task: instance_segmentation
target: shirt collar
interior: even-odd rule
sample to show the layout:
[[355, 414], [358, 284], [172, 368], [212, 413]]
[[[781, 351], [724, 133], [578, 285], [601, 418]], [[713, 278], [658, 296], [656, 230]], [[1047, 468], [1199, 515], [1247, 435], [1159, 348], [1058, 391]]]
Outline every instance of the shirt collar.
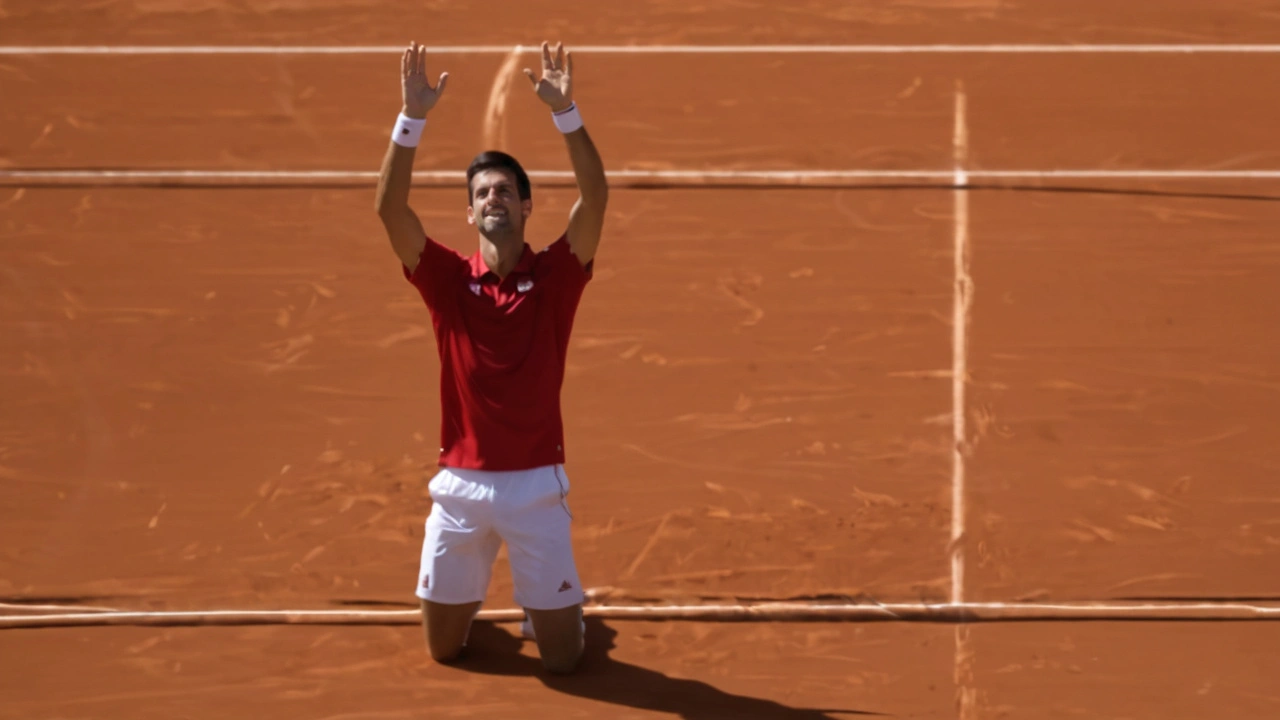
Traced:
[[[490, 275], [496, 277], [485, 263], [481, 253], [478, 249], [469, 259], [470, 270], [472, 279], [479, 280]], [[531, 274], [535, 254], [527, 243], [524, 243], [521, 256], [510, 274]]]

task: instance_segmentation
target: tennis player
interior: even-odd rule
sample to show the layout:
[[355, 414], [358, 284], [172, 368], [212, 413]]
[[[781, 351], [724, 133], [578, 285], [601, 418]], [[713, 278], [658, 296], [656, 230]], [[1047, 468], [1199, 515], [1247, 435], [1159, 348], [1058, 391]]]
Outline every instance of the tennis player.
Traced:
[[408, 281], [418, 290], [431, 316], [440, 364], [441, 431], [440, 468], [428, 486], [434, 504], [427, 518], [416, 594], [420, 598], [428, 647], [435, 661], [448, 662], [462, 655], [473, 619], [485, 597], [500, 544], [507, 543], [516, 603], [525, 609], [524, 635], [535, 638], [543, 665], [554, 674], [576, 670], [583, 650], [582, 590], [571, 546], [564, 436], [560, 400], [569, 337], [580, 298], [592, 275], [593, 259], [601, 237], [608, 191], [603, 164], [573, 100], [573, 62], [562, 46], [543, 43], [541, 78], [525, 69], [536, 95], [551, 109], [551, 123], [563, 134], [579, 192], [563, 234], [537, 253], [525, 241], [525, 224], [533, 209], [529, 178], [514, 157], [492, 150], [477, 155], [467, 170], [469, 197], [465, 218], [478, 232], [478, 250], [467, 257], [429, 238], [408, 201], [415, 150], [422, 138], [428, 115], [444, 92], [449, 74], [441, 73], [434, 88], [425, 74], [425, 49], [413, 42], [402, 55], [403, 104], [381, 169], [375, 205]]

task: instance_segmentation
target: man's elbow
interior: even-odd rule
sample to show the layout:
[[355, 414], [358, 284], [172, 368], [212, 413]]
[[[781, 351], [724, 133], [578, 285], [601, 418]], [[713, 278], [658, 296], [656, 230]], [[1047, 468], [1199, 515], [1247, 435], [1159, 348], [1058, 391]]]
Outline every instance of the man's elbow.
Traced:
[[375, 197], [374, 210], [384, 222], [392, 219], [403, 213], [405, 209], [404, 205], [392, 201], [386, 195], [380, 194]]
[[609, 194], [608, 184], [602, 180], [598, 183], [588, 184], [581, 192], [582, 199], [585, 204], [594, 208], [603, 209], [607, 205]]

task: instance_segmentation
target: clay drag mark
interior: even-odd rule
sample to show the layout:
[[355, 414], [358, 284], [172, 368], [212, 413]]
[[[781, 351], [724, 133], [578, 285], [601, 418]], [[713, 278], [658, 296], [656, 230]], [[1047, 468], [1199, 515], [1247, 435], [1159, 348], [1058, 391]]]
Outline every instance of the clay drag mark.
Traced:
[[1280, 461], [1267, 430], [1280, 420], [1280, 352], [1271, 330], [1280, 319], [1272, 289], [1280, 271], [1280, 252], [1268, 233], [1280, 210], [1275, 203], [1186, 198], [1134, 198], [1072, 195], [1029, 198], [983, 196], [975, 205], [976, 233], [984, 239], [973, 268], [981, 292], [975, 308], [973, 421], [976, 425], [971, 511], [977, 562], [972, 565], [975, 599], [1022, 597], [1203, 597], [1280, 596], [1272, 567], [1280, 540], [1280, 501], [1269, 480]]
[[[21, 300], [5, 309], [21, 341], [5, 347], [3, 389], [22, 414], [5, 416], [5, 471], [21, 483], [23, 503], [6, 507], [1, 533], [21, 583], [8, 591], [42, 595], [115, 594], [127, 596], [121, 607], [320, 606], [341, 598], [400, 602], [409, 597], [438, 436], [433, 357], [427, 314], [402, 278], [360, 191], [180, 191], [159, 206], [145, 189], [29, 192], [10, 212], [22, 239], [5, 250]], [[737, 593], [780, 598], [835, 592], [910, 600], [946, 596], [948, 409], [946, 314], [949, 308], [948, 199], [937, 192], [617, 193], [610, 222], [614, 232], [579, 316], [564, 392], [582, 574], [589, 584], [673, 598]], [[421, 192], [423, 220], [460, 249], [468, 249], [457, 191]], [[572, 194], [541, 191], [532, 232], [544, 239], [558, 231]], [[510, 579], [500, 566], [491, 595], [495, 607], [510, 605]]]
[[[432, 352], [424, 312], [394, 268], [363, 191], [148, 192], [77, 189], [51, 193], [15, 190], [0, 198], [3, 325], [19, 341], [0, 345], [0, 392], [17, 411], [0, 416], [0, 479], [20, 490], [0, 502], [0, 588], [6, 599], [51, 598], [158, 608], [399, 603], [409, 595], [435, 442]], [[599, 276], [580, 317], [566, 394], [583, 575], [625, 597], [649, 600], [865, 593], [888, 599], [944, 599], [948, 586], [951, 192], [617, 193]], [[971, 362], [968, 568], [971, 598], [1273, 594], [1272, 458], [1260, 429], [1274, 424], [1270, 209], [1184, 197], [1026, 193], [975, 195], [970, 207], [976, 287]], [[223, 716], [269, 700], [285, 714], [441, 714], [564, 717], [566, 708], [640, 715], [813, 717], [813, 708], [952, 718], [962, 710], [985, 717], [1039, 710], [1100, 715], [1271, 717], [1260, 633], [1247, 628], [1025, 625], [976, 629], [957, 658], [950, 629], [913, 626], [618, 625], [616, 639], [593, 624], [592, 648], [619, 663], [558, 689], [529, 676], [510, 634], [492, 634], [493, 661], [448, 671], [426, 664], [419, 631], [406, 628], [67, 631], [5, 634], [21, 662], [0, 676], [14, 716], [191, 712], [193, 695]], [[1269, 167], [1275, 104], [1252, 88], [1276, 72], [1261, 58], [745, 58], [651, 59], [646, 76], [631, 56], [600, 57], [589, 118], [614, 167], [949, 167], [953, 82], [967, 83], [973, 167]], [[384, 149], [391, 107], [373, 82], [380, 59], [267, 58], [193, 59], [177, 77], [155, 59], [4, 58], [1, 164], [49, 167], [369, 168]], [[991, 2], [743, 6], [630, 5], [607, 18], [581, 5], [522, 4], [503, 46], [563, 34], [565, 42], [820, 42], [874, 36], [877, 42], [1274, 41], [1277, 17], [1255, 3], [1121, 6], [1089, 0], [1062, 10]], [[424, 21], [455, 43], [479, 41], [471, 5], [402, 7], [403, 25], [373, 21], [364, 3], [255, 6], [97, 3], [67, 23], [64, 4], [5, 3], [0, 41], [405, 42], [403, 27]], [[472, 154], [501, 54], [458, 59], [453, 105], [422, 165], [459, 170]], [[508, 104], [508, 139], [532, 167], [563, 167], [563, 149], [536, 103]], [[429, 224], [462, 223], [459, 191], [423, 194]], [[540, 195], [536, 237], [548, 239], [572, 198], [554, 191]], [[671, 77], [667, 104], [635, 112], [636, 84]], [[511, 589], [500, 566], [490, 601], [506, 607]], [[67, 100], [66, 78], [78, 77], [79, 102]]]
[[974, 628], [978, 717], [1033, 716], [1143, 717], [1156, 712], [1162, 717], [1190, 720], [1220, 713], [1227, 707], [1233, 717], [1261, 720], [1274, 716], [1280, 697], [1271, 681], [1274, 664], [1270, 649], [1276, 641], [1278, 628], [1271, 624], [1105, 624], [1044, 624]]
[[[4, 80], [8, 98], [29, 111], [0, 116], [9, 143], [0, 147], [0, 159], [28, 168], [182, 168], [238, 170], [325, 170], [376, 171], [390, 134], [386, 118], [398, 110], [394, 54], [345, 57], [301, 56], [194, 56], [176, 64], [167, 56], [85, 58], [72, 56], [4, 59], [14, 80]], [[633, 83], [609, 81], [636, 76], [637, 58], [587, 54], [575, 77], [584, 115], [609, 169], [870, 167], [891, 169], [945, 166], [949, 158], [951, 68], [936, 58], [910, 58], [886, 67], [854, 58], [830, 58], [818, 64], [803, 56], [709, 56], [696, 60], [700, 83], [666, 85], [663, 103], [645, 103], [636, 95]], [[520, 68], [537, 68], [536, 54], [474, 55], [441, 52], [427, 59], [430, 72], [449, 71], [448, 99], [431, 112], [432, 125], [416, 155], [415, 169], [463, 171], [476, 152], [496, 144], [505, 146], [530, 170], [569, 169], [563, 143]], [[689, 72], [688, 58], [658, 54], [642, 60], [647, 73], [659, 78]], [[859, 87], [860, 102], [846, 105], [826, 102], [832, 87]], [[67, 76], [79, 77], [85, 92], [70, 97], [62, 88]], [[779, 125], [789, 126], [800, 145], [774, 131]], [[501, 125], [493, 116], [501, 105]]]
[[407, 42], [406, 28], [429, 28], [432, 36], [452, 43], [514, 45], [562, 35], [570, 43], [848, 43], [851, 37], [877, 43], [1109, 42], [1271, 42], [1277, 37], [1280, 21], [1263, 0], [1236, 0], [1208, 5], [1197, 0], [1168, 0], [1157, 5], [1118, 6], [1105, 0], [1081, 0], [1067, 4], [1012, 4], [998, 0], [966, 0], [962, 2], [894, 2], [821, 0], [787, 8], [764, 1], [711, 0], [693, 5], [668, 0], [620, 7], [605, 15], [589, 0], [534, 0], [505, 10], [500, 24], [476, 24], [475, 18], [485, 7], [475, 2], [425, 3], [418, 0], [391, 0], [372, 13], [366, 1], [330, 0], [301, 4], [253, 2], [238, 4], [222, 1], [137, 3], [109, 0], [87, 7], [73, 0], [7, 0], [0, 42], [8, 44], [97, 44], [109, 37], [113, 42], [147, 44], [323, 43], [352, 44]]
[[[911, 714], [926, 717], [946, 717], [951, 701], [947, 629], [923, 626], [782, 625], [607, 623], [588, 620], [586, 662], [580, 675], [556, 678], [543, 674], [531, 644], [511, 634], [509, 627], [478, 623], [471, 634], [474, 657], [458, 667], [435, 666], [426, 658], [418, 628], [230, 628], [215, 630], [114, 628], [106, 631], [20, 632], [5, 635], [6, 646], [32, 660], [7, 672], [0, 682], [6, 701], [0, 717], [109, 714], [124, 710], [137, 717], [172, 717], [174, 711], [209, 718], [245, 712], [275, 716], [418, 718], [428, 704], [434, 717], [462, 717], [507, 713], [516, 706], [524, 718], [557, 718], [567, 714], [649, 718], [763, 717], [796, 720]], [[46, 671], [53, 661], [82, 679], [69, 686]], [[93, 651], [71, 653], [70, 644]]]

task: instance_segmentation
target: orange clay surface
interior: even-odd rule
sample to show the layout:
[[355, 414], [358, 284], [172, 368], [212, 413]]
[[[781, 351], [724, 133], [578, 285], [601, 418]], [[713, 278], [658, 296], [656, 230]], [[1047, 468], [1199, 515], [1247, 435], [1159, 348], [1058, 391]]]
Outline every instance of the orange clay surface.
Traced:
[[[437, 365], [427, 312], [402, 275], [372, 209], [372, 185], [335, 188], [0, 187], [0, 602], [149, 610], [410, 608], [438, 435]], [[950, 189], [616, 189], [594, 279], [579, 312], [563, 394], [578, 557], [584, 582], [622, 603], [866, 595], [882, 601], [947, 601], [950, 583], [954, 195]], [[968, 232], [974, 297], [968, 331], [966, 598], [980, 601], [1280, 597], [1279, 368], [1280, 182], [1043, 183], [968, 193]], [[1274, 625], [1033, 623], [989, 626], [602, 622], [590, 619], [583, 675], [549, 679], [510, 625], [477, 625], [474, 657], [452, 669], [429, 663], [419, 627], [112, 628], [0, 631], [0, 717], [397, 718], [403, 717], [838, 718], [855, 711], [899, 717], [1271, 718], [1280, 713]], [[1247, 169], [1280, 167], [1276, 56], [606, 55], [576, 56], [582, 111], [609, 169], [949, 169], [957, 82], [967, 96], [968, 166], [977, 169]], [[773, 43], [1272, 42], [1280, 38], [1280, 15], [1267, 3], [740, 2], [522, 3], [153, 1], [0, 3], [0, 44], [532, 44]], [[399, 103], [394, 53], [347, 56], [0, 57], [0, 168], [376, 171]], [[418, 169], [459, 171], [486, 143], [509, 149], [532, 170], [568, 170], [562, 142], [520, 75], [491, 107], [502, 54], [429, 57], [428, 70], [453, 76], [419, 153]], [[474, 249], [461, 186], [415, 190], [411, 201], [434, 237], [466, 253]], [[575, 195], [568, 189], [537, 187], [529, 243], [540, 248], [559, 234]], [[487, 607], [511, 607], [511, 580], [500, 556]]]

